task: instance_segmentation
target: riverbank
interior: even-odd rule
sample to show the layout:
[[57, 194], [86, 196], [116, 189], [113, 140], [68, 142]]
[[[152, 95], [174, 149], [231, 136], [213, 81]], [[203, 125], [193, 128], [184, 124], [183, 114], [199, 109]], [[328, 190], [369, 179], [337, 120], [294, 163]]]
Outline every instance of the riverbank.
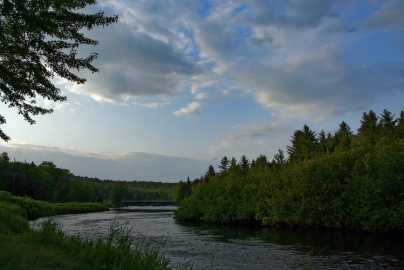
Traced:
[[250, 168], [248, 173], [243, 175], [235, 170], [215, 175], [207, 181], [200, 182], [192, 194], [181, 202], [175, 215], [178, 220], [186, 220], [208, 222], [223, 224], [242, 223], [259, 223], [264, 226], [282, 226], [316, 228], [320, 227], [331, 228], [340, 228], [377, 233], [383, 233], [404, 232], [404, 139], [384, 137], [368, 148], [357, 145], [328, 154], [324, 153], [299, 161], [290, 162], [282, 165], [273, 164], [271, 168], [265, 160], [261, 169], [256, 165]]
[[[57, 204], [52, 204], [36, 201], [28, 198], [14, 197], [0, 192], [0, 229], [0, 269], [168, 269], [169, 259], [165, 257], [161, 250], [149, 247], [148, 243], [143, 242], [133, 243], [129, 235], [130, 231], [115, 220], [111, 222], [106, 238], [91, 241], [77, 236], [70, 237], [65, 235], [57, 223], [51, 218], [41, 223], [38, 229], [34, 230], [30, 228], [28, 218], [43, 216], [47, 216], [51, 213], [56, 214], [65, 214], [72, 211], [79, 213], [91, 212], [90, 210], [103, 210], [95, 204]], [[185, 270], [187, 266], [181, 266]]]
[[41, 201], [34, 200], [28, 197], [23, 197], [13, 196], [8, 192], [0, 191], [0, 201], [8, 202], [19, 206], [27, 212], [27, 219], [34, 219], [42, 217], [65, 214], [70, 214], [87, 213], [96, 212], [109, 211], [109, 207], [101, 203], [52, 203]]

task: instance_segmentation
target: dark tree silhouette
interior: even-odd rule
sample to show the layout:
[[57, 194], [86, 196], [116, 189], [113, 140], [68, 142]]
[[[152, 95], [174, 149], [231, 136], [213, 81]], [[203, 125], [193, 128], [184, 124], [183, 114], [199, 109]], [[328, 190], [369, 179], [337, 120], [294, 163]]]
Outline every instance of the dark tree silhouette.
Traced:
[[[53, 0], [39, 1], [17, 0], [2, 0], [0, 4], [0, 100], [10, 107], [16, 107], [25, 120], [34, 125], [36, 120], [31, 119], [31, 115], [46, 114], [52, 113], [53, 109], [48, 109], [35, 105], [37, 96], [56, 102], [66, 101], [66, 97], [61, 95], [61, 91], [52, 84], [50, 79], [57, 76], [82, 85], [86, 80], [71, 72], [71, 69], [88, 69], [94, 73], [99, 71], [90, 63], [97, 58], [97, 53], [93, 53], [85, 58], [77, 58], [77, 48], [81, 45], [97, 45], [98, 41], [86, 37], [79, 31], [84, 28], [90, 30], [96, 26], [106, 26], [117, 21], [119, 16], [105, 17], [103, 12], [92, 14], [77, 13], [76, 10], [86, 6], [97, 4], [96, 0]], [[7, 142], [11, 139], [0, 128], [0, 138]], [[6, 124], [6, 119], [0, 115], [0, 124]]]

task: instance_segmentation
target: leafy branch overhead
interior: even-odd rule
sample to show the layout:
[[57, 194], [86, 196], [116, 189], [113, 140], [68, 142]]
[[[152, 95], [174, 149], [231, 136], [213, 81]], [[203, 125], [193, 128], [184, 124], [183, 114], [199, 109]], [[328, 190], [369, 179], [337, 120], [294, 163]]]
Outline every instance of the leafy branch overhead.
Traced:
[[[2, 0], [0, 4], [0, 100], [10, 107], [16, 107], [25, 120], [32, 124], [36, 122], [30, 117], [33, 115], [53, 113], [53, 109], [47, 109], [36, 105], [37, 96], [49, 100], [62, 102], [66, 101], [66, 97], [61, 95], [61, 90], [51, 83], [50, 79], [57, 76], [82, 85], [87, 81], [73, 73], [70, 69], [88, 69], [93, 73], [99, 70], [91, 64], [98, 54], [94, 52], [85, 58], [77, 58], [77, 48], [81, 45], [98, 45], [98, 41], [85, 37], [83, 33], [78, 32], [82, 29], [90, 30], [96, 26], [107, 26], [118, 21], [118, 16], [106, 17], [103, 11], [93, 14], [76, 13], [76, 10], [98, 3], [94, 0]], [[0, 136], [5, 142], [11, 139], [0, 128]], [[6, 119], [0, 115], [0, 124], [6, 123]]]

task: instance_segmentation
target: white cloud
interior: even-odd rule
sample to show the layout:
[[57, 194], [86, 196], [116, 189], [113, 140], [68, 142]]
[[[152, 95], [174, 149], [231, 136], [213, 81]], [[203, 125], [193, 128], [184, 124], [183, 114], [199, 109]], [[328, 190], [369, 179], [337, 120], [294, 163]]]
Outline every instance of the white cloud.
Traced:
[[172, 114], [176, 116], [195, 116], [200, 115], [203, 113], [202, 108], [202, 104], [199, 102], [192, 102], [188, 104], [187, 105], [185, 108], [181, 108], [177, 111], [173, 112]]
[[194, 98], [197, 99], [213, 99], [219, 98], [238, 97], [244, 97], [247, 95], [244, 93], [231, 93], [231, 90], [229, 89], [225, 89], [220, 91], [221, 94], [210, 94], [205, 92], [201, 92], [195, 95]]
[[169, 102], [161, 103], [144, 103], [132, 102], [132, 104], [145, 107], [152, 108], [163, 108], [171, 104]]
[[[403, 16], [404, 2], [400, 0], [388, 0], [383, 2], [378, 9], [358, 25], [351, 25], [351, 12], [362, 1], [329, 0], [286, 1], [264, 0], [240, 0], [211, 2], [210, 8], [201, 16], [198, 12], [205, 7], [198, 1], [174, 1], [153, 2], [139, 0], [135, 1], [123, 1], [103, 2], [109, 12], [121, 14], [119, 24], [89, 31], [91, 37], [100, 41], [98, 60], [93, 63], [100, 68], [100, 74], [85, 74], [89, 81], [84, 85], [70, 87], [71, 91], [89, 95], [97, 101], [118, 102], [121, 98], [126, 101], [140, 97], [184, 97], [189, 90], [196, 100], [240, 96], [247, 93], [255, 97], [257, 103], [271, 111], [275, 117], [288, 118], [321, 118], [352, 110], [362, 110], [387, 94], [403, 90], [402, 62], [371, 63], [369, 59], [364, 59], [366, 66], [358, 65], [350, 59], [349, 53], [356, 42], [365, 37], [363, 29], [374, 31], [383, 27], [398, 31], [404, 27]], [[173, 113], [175, 115], [201, 115], [200, 107], [193, 110], [187, 107]], [[155, 107], [164, 106], [162, 102], [139, 104], [140, 106]], [[237, 87], [237, 93], [232, 91]]]

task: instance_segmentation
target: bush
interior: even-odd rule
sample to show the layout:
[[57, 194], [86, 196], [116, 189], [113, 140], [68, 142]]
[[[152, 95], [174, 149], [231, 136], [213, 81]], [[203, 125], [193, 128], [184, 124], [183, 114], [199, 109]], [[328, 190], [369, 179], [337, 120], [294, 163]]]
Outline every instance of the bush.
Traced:
[[0, 201], [0, 231], [3, 233], [11, 232], [18, 233], [26, 232], [29, 228], [29, 224], [27, 219], [27, 212], [19, 206], [5, 201]]

